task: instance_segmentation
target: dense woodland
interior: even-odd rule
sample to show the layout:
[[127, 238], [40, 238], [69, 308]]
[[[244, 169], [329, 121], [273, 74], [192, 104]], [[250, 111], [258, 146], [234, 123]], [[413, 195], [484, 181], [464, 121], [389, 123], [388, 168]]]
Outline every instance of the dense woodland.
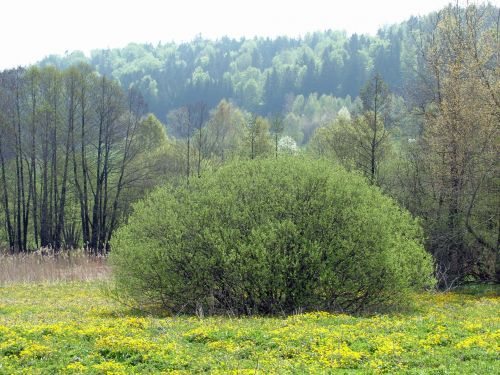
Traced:
[[460, 8], [451, 6], [439, 12], [381, 29], [375, 37], [331, 31], [311, 33], [302, 38], [194, 40], [185, 44], [130, 45], [122, 49], [96, 50], [88, 57], [79, 52], [46, 58], [36, 66], [0, 72], [0, 247], [19, 253], [46, 246], [54, 249], [84, 247], [94, 252], [107, 252], [113, 233], [129, 216], [132, 204], [166, 181], [182, 185], [231, 161], [302, 153], [320, 157], [361, 175], [419, 218], [424, 229], [427, 250], [435, 257], [437, 279], [444, 288], [469, 279], [499, 280], [500, 211], [498, 173], [500, 108], [499, 57], [500, 50], [499, 9], [492, 6]]

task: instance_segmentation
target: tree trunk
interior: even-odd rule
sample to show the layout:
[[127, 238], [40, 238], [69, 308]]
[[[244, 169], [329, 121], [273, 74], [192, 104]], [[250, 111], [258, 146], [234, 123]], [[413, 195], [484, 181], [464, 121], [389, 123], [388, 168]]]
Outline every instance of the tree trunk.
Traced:
[[15, 243], [14, 231], [12, 226], [10, 214], [9, 201], [6, 176], [5, 169], [5, 162], [3, 152], [2, 142], [2, 138], [0, 136], [0, 160], [1, 174], [3, 190], [3, 205], [5, 213], [6, 230], [8, 238], [9, 245], [9, 249], [12, 253], [14, 251]]

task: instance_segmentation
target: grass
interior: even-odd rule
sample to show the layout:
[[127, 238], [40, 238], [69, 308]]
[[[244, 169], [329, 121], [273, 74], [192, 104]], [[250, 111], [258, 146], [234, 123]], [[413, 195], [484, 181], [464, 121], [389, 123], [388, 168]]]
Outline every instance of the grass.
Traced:
[[43, 249], [38, 251], [27, 253], [22, 253], [14, 255], [0, 252], [0, 286], [19, 283], [48, 282], [75, 281], [86, 281], [98, 279], [105, 279], [109, 276], [110, 271], [105, 258], [101, 256], [92, 256], [82, 250], [62, 251], [56, 254], [51, 249]]
[[98, 281], [43, 284], [22, 284], [0, 287], [0, 374], [28, 373], [33, 374], [133, 374], [162, 373], [185, 374], [198, 373], [269, 374], [340, 373], [481, 374], [500, 373], [500, 299], [496, 288], [441, 294], [422, 294], [417, 296], [416, 309], [412, 313], [357, 317], [341, 314], [311, 313], [279, 318], [249, 317], [245, 318], [213, 317], [208, 318], [143, 316], [104, 297]]

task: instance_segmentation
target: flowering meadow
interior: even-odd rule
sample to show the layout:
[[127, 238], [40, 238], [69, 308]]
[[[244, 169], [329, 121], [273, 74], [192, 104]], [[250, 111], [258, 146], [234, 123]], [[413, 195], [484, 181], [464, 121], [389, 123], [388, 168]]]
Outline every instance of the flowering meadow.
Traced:
[[329, 373], [484, 374], [500, 373], [500, 297], [493, 287], [471, 291], [438, 294], [428, 293], [415, 296], [415, 306], [411, 311], [360, 317], [320, 312], [297, 314], [286, 317], [167, 317], [143, 315], [115, 302], [107, 296], [102, 285], [95, 281], [51, 284], [22, 284], [0, 287], [0, 374], [143, 374], [154, 373], [177, 374], [205, 373], [224, 374], [282, 374]]

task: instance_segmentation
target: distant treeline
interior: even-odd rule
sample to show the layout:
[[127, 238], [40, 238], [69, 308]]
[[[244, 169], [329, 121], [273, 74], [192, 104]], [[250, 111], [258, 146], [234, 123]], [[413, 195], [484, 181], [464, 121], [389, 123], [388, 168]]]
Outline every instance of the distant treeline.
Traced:
[[[401, 96], [413, 90], [412, 85], [418, 77], [418, 68], [422, 65], [418, 53], [422, 34], [428, 34], [433, 27], [435, 13], [422, 17], [412, 17], [405, 22], [380, 29], [375, 37], [355, 34], [350, 36], [338, 31], [315, 32], [298, 39], [288, 37], [243, 39], [236, 40], [225, 37], [215, 41], [198, 38], [188, 43], [177, 44], [170, 43], [154, 46], [150, 44], [130, 44], [126, 48], [94, 50], [89, 58], [80, 52], [74, 52], [64, 56], [51, 56], [40, 62], [42, 66], [53, 64], [58, 67], [65, 68], [77, 62], [88, 62], [101, 74], [118, 80], [125, 90], [134, 85], [143, 95], [151, 111], [163, 122], [167, 112], [178, 107], [203, 100], [210, 107], [214, 107], [222, 98], [230, 99], [244, 109], [261, 115], [282, 112], [293, 96], [302, 95], [306, 97], [313, 93], [354, 98], [359, 95], [360, 89], [374, 72], [380, 73], [392, 92]], [[490, 6], [488, 13], [493, 17], [486, 22], [496, 24], [496, 8]]]

